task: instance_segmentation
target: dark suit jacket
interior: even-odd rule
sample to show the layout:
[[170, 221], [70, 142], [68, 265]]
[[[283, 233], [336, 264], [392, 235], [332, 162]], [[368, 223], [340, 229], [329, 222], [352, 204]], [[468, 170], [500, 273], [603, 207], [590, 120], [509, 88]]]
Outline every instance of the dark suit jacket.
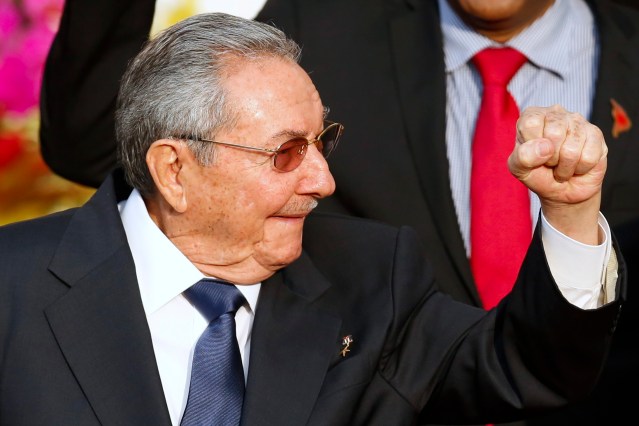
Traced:
[[[514, 291], [497, 310], [489, 313], [456, 301], [435, 290], [431, 267], [424, 261], [418, 238], [410, 228], [397, 229], [366, 220], [319, 214], [306, 219], [303, 256], [263, 283], [253, 329], [249, 373], [242, 421], [243, 425], [411, 425], [424, 420], [489, 420], [480, 411], [497, 413], [494, 420], [513, 417], [522, 406], [533, 410], [584, 395], [593, 385], [608, 348], [625, 291], [625, 264], [620, 258], [619, 300], [591, 312], [578, 309], [564, 301], [549, 273], [537, 231]], [[170, 422], [137, 283], [135, 268], [115, 202], [130, 190], [108, 180], [84, 207], [0, 228], [0, 425], [166, 425]], [[351, 352], [341, 358], [341, 338], [352, 335]]]

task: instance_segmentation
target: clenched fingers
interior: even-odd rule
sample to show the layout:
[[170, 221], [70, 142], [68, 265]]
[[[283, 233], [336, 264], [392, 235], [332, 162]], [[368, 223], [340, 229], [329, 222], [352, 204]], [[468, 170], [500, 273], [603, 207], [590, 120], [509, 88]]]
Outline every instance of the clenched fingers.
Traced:
[[[563, 182], [569, 180], [572, 176], [585, 174], [592, 170], [607, 153], [607, 148], [601, 131], [595, 126], [589, 123], [579, 114], [570, 112], [557, 105], [550, 107], [532, 107], [525, 110], [518, 121], [517, 126], [517, 144], [533, 144], [527, 149], [523, 149], [521, 155], [528, 151], [530, 155], [539, 150], [539, 139], [544, 139], [552, 143], [552, 155], [542, 164], [553, 170], [553, 175], [556, 181]], [[530, 161], [527, 166], [535, 168], [537, 161]], [[527, 159], [524, 154], [522, 160]], [[541, 156], [536, 159], [541, 160]]]

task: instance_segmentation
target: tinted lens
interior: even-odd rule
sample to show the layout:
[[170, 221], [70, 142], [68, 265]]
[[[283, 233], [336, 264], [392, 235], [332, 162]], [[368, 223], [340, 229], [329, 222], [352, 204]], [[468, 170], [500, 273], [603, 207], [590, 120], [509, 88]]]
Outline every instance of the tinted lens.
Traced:
[[300, 165], [306, 154], [308, 143], [306, 139], [299, 138], [301, 139], [293, 139], [286, 142], [281, 145], [274, 157], [274, 165], [276, 169], [285, 172], [291, 171]]
[[325, 122], [325, 128], [318, 138], [320, 142], [316, 144], [319, 150], [321, 151], [325, 158], [327, 158], [337, 145], [338, 142], [343, 130], [343, 126], [338, 123], [329, 122]]

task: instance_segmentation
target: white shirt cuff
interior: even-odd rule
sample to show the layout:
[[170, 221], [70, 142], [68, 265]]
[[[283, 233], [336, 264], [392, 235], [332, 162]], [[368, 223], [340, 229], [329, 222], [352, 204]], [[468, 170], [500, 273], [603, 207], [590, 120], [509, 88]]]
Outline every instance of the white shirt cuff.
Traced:
[[603, 286], [606, 281], [606, 273], [611, 251], [611, 233], [608, 223], [600, 212], [598, 221], [603, 240], [600, 245], [587, 245], [570, 238], [560, 232], [550, 225], [542, 213], [541, 233], [543, 245], [551, 272], [563, 296], [572, 304], [583, 309], [593, 309], [601, 306], [604, 299], [602, 292]]

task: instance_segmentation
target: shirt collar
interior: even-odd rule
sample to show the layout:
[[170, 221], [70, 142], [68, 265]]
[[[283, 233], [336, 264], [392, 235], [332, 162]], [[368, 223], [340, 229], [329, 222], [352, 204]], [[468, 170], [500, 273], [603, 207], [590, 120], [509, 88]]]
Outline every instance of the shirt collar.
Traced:
[[[583, 7], [578, 7], [581, 0], [555, 0], [554, 4], [539, 18], [523, 31], [504, 44], [520, 50], [535, 65], [563, 76], [569, 71], [571, 58], [565, 52], [565, 46], [570, 45], [576, 31], [580, 28], [592, 28], [588, 25], [588, 15], [583, 13]], [[438, 0], [440, 8], [440, 20], [443, 35], [446, 71], [451, 72], [460, 67], [464, 66], [476, 53], [490, 46], [503, 46], [476, 32], [463, 22], [450, 6], [446, 0]]]
[[[164, 234], [151, 219], [141, 196], [137, 190], [133, 190], [127, 201], [121, 202], [119, 206], [121, 217], [133, 257], [143, 305], [147, 315], [156, 311], [201, 279], [205, 277]], [[260, 283], [253, 285], [238, 285], [237, 287], [244, 295], [252, 311], [255, 312], [256, 305], [260, 287]]]

